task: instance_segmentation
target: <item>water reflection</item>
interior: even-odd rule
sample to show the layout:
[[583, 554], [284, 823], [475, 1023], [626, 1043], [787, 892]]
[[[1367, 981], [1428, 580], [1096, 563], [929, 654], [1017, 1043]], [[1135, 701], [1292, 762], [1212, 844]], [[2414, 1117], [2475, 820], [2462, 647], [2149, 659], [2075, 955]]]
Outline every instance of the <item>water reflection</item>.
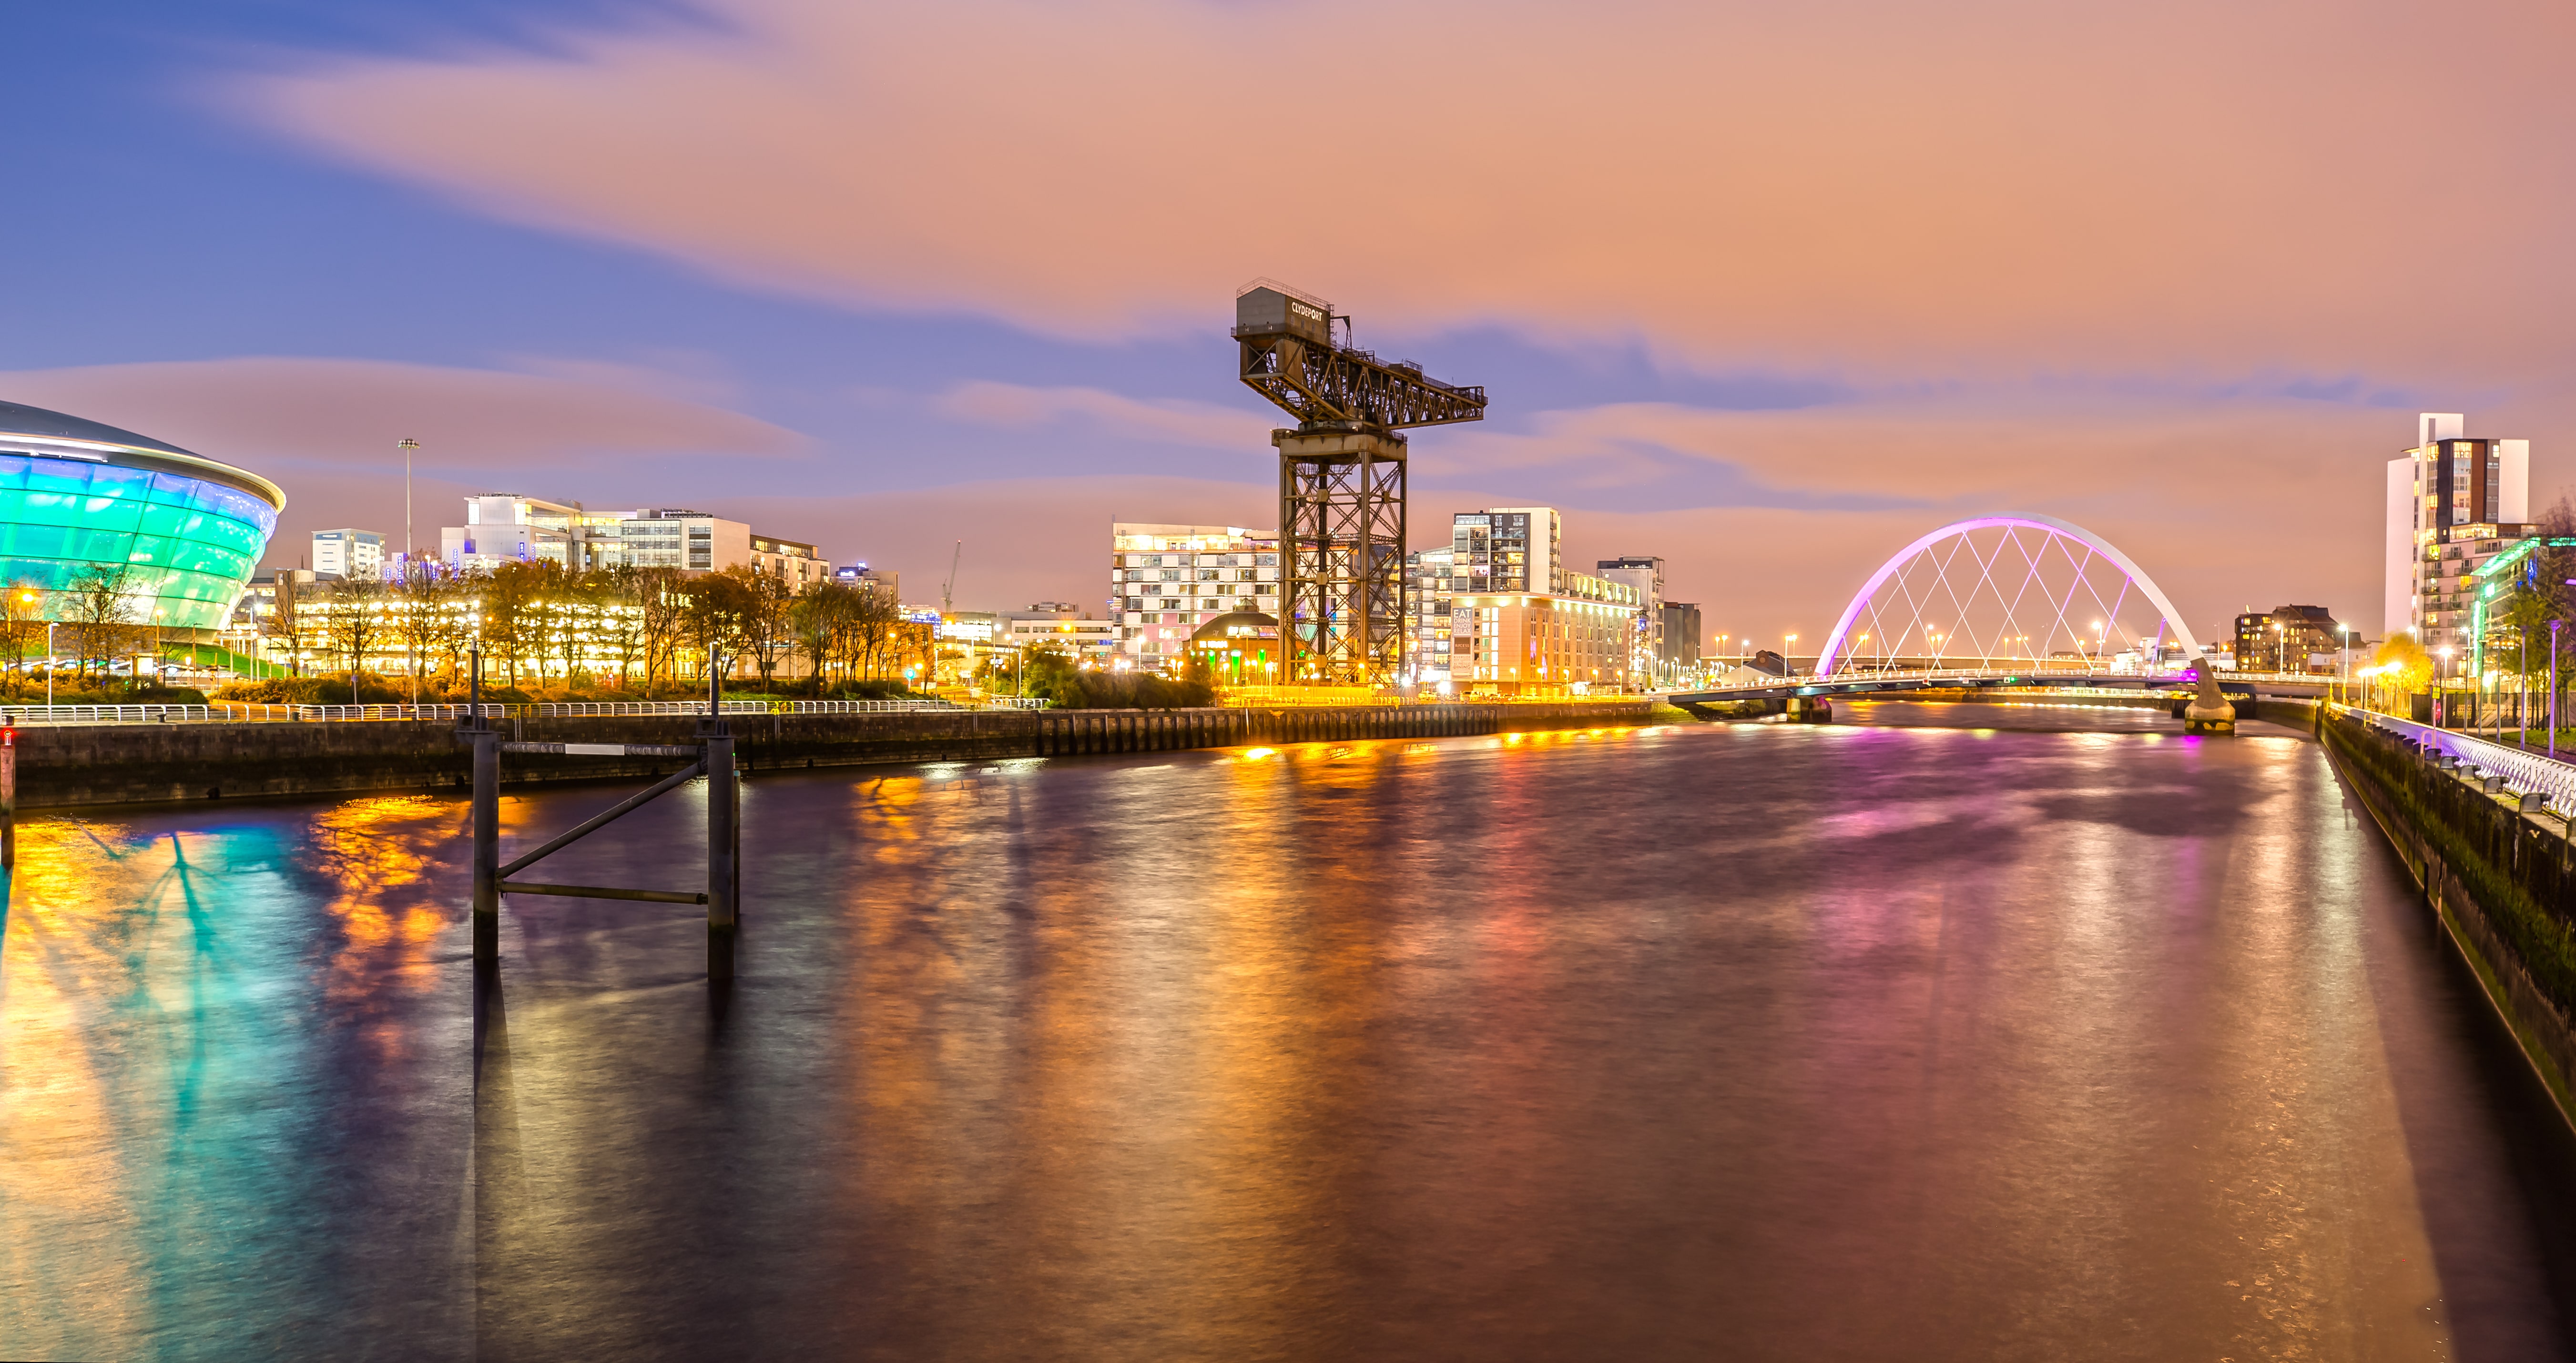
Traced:
[[[465, 962], [458, 805], [431, 797], [33, 822], [24, 835], [0, 971], [0, 1352], [13, 1356], [310, 1356], [1160, 1358], [1859, 1357], [2500, 1356], [2557, 1330], [2504, 1132], [2527, 1117], [2475, 1062], [2483, 1043], [2398, 883], [2306, 744], [2018, 731], [1978, 706], [1980, 728], [1691, 726], [756, 778], [745, 794], [750, 881], [741, 980], [710, 1001], [701, 912], [678, 904], [512, 903], [500, 971], [478, 982]], [[547, 865], [573, 883], [688, 884], [701, 809], [684, 791]], [[524, 846], [615, 798], [598, 790], [512, 799], [510, 836]], [[2436, 1265], [2472, 1262], [2484, 1298], [2460, 1320]], [[2423, 1215], [2426, 1177], [2444, 1189], [2439, 1235]]]

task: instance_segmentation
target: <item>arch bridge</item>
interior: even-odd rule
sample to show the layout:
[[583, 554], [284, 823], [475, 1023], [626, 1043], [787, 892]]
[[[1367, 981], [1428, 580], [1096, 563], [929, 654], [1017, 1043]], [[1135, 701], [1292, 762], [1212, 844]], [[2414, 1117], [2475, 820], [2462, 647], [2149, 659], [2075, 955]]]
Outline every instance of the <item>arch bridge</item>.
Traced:
[[2193, 728], [2220, 728], [2233, 720], [2207, 651], [2160, 587], [2127, 555], [2095, 533], [2058, 518], [2036, 515], [1986, 515], [1956, 521], [1925, 534], [1892, 555], [1862, 584], [1826, 638], [1810, 675], [1742, 668], [1719, 686], [1670, 696], [1677, 703], [1803, 698], [1940, 688], [2072, 685], [2193, 689]]

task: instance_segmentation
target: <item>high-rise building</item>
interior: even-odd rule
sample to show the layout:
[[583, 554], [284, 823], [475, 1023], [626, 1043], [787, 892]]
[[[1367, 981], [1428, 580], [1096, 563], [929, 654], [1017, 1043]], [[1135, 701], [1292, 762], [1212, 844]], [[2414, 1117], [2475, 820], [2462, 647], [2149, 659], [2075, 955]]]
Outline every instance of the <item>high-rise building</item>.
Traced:
[[1406, 569], [1404, 677], [1417, 684], [1434, 684], [1449, 679], [1452, 638], [1450, 617], [1455, 556], [1454, 546], [1444, 546], [1414, 551], [1406, 556]]
[[1109, 619], [1118, 628], [1117, 657], [1130, 666], [1153, 668], [1178, 665], [1185, 659], [1187, 643], [1198, 627], [1232, 611], [1280, 614], [1278, 533], [1226, 526], [1115, 522], [1114, 526]]
[[380, 577], [385, 560], [385, 537], [379, 532], [348, 528], [314, 531], [311, 538], [311, 571], [341, 579], [375, 579]]
[[2438, 658], [2466, 660], [2471, 603], [2462, 594], [2467, 575], [2515, 540], [2529, 534], [2528, 440], [2467, 437], [2462, 413], [2419, 413], [2416, 445], [2386, 465], [2384, 626], [2387, 632], [2409, 631]]
[[1663, 672], [1660, 683], [1670, 685], [1687, 684], [1697, 671], [1702, 660], [1701, 647], [1703, 624], [1700, 608], [1696, 603], [1665, 601], [1660, 608], [1661, 634], [1659, 662]]
[[1562, 515], [1554, 509], [1543, 507], [1489, 508], [1453, 515], [1453, 578], [1465, 579], [1452, 590], [1478, 593], [1515, 592], [1556, 593], [1564, 583], [1561, 550]]

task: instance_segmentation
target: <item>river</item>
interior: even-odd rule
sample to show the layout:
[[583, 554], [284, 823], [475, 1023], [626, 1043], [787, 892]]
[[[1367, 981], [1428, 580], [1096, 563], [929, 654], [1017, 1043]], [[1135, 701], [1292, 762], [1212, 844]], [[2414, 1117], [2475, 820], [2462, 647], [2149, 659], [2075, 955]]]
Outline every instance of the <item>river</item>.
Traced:
[[[2516, 1359], [2565, 1355], [2576, 1292], [2576, 1146], [2371, 825], [2312, 743], [2257, 724], [2233, 740], [2185, 739], [2154, 712], [1853, 704], [1829, 727], [1767, 723], [758, 775], [747, 784], [742, 979], [711, 994], [699, 908], [514, 898], [497, 982], [478, 998], [466, 951], [460, 802], [426, 795], [98, 811], [27, 821], [0, 944], [0, 1355], [14, 1358], [1739, 1359]], [[693, 889], [700, 809], [687, 789], [544, 864], [560, 882]], [[598, 787], [509, 797], [505, 848], [571, 825], [618, 793]]]

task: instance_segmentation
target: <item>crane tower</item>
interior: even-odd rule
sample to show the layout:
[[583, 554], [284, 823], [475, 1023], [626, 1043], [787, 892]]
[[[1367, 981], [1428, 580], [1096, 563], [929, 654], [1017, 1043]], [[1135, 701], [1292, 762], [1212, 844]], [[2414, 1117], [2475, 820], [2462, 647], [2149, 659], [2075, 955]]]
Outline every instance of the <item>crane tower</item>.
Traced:
[[1375, 685], [1391, 681], [1402, 663], [1405, 578], [1407, 440], [1403, 428], [1480, 420], [1487, 404], [1483, 387], [1455, 386], [1428, 377], [1411, 361], [1385, 361], [1350, 344], [1349, 318], [1318, 298], [1265, 278], [1238, 290], [1236, 326], [1241, 381], [1299, 420], [1299, 426], [1271, 433], [1279, 454], [1283, 681]]

